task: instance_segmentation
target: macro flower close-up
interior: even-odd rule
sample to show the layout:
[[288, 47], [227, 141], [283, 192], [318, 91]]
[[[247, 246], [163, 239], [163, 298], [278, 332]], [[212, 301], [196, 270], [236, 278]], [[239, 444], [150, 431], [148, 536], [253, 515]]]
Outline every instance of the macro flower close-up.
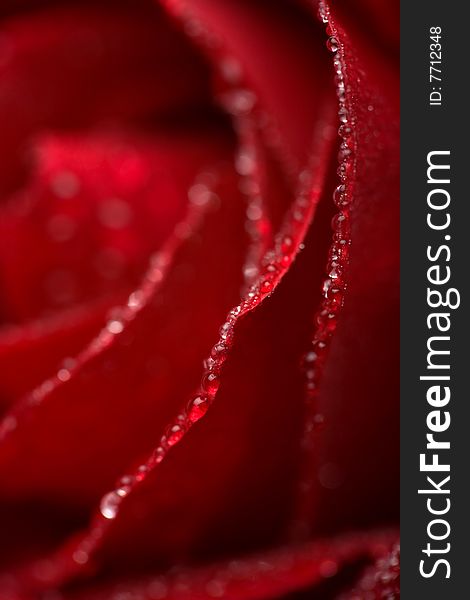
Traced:
[[4, 0], [0, 12], [0, 600], [370, 600], [399, 598], [399, 5], [393, 0]]

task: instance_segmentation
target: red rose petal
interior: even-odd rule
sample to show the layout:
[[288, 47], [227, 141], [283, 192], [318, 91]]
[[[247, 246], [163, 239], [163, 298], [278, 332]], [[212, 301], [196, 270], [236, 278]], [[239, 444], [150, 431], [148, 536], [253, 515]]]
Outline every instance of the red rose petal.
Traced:
[[14, 16], [2, 23], [2, 53], [0, 63], [0, 106], [2, 139], [0, 143], [0, 183], [2, 192], [21, 182], [28, 160], [28, 138], [44, 128], [86, 127], [96, 122], [122, 120], [142, 122], [189, 105], [196, 107], [208, 103], [207, 73], [203, 64], [181, 34], [174, 31], [161, 11], [153, 3], [137, 1], [130, 3], [113, 3], [112, 10], [107, 3], [86, 3], [65, 5]]
[[[318, 285], [325, 260], [328, 232], [325, 222], [332, 205], [326, 204], [318, 213], [305, 250], [272, 297], [240, 324], [235, 335], [236, 343], [224, 369], [219, 395], [205, 418], [184, 434], [181, 428], [167, 433], [166, 442], [173, 436], [182, 442], [169, 452], [159, 467], [129, 494], [93, 557], [110, 569], [137, 563], [137, 567], [182, 556], [204, 556], [269, 541], [279, 533], [273, 526], [285, 522], [287, 501], [297, 474], [289, 471], [296, 462], [298, 434], [303, 415], [300, 378], [295, 370], [294, 358], [307, 342], [307, 323], [319, 301]], [[372, 101], [361, 87], [355, 90], [359, 166], [356, 183], [352, 238], [357, 247], [351, 256], [348, 293], [326, 365], [319, 404], [335, 426], [327, 426], [319, 459], [320, 496], [315, 518], [326, 531], [357, 520], [382, 519], [390, 514], [390, 488], [383, 484], [376, 465], [360, 463], [378, 443], [379, 430], [373, 428], [393, 405], [393, 389], [389, 390], [383, 404], [378, 407], [373, 394], [384, 386], [384, 371], [376, 357], [378, 344], [386, 348], [385, 360], [389, 365], [394, 356], [393, 331], [384, 330], [383, 321], [396, 311], [390, 291], [395, 285], [396, 241], [387, 226], [387, 220], [397, 218], [392, 204], [396, 177], [396, 111], [385, 102], [385, 93], [394, 77], [390, 72], [378, 73], [372, 61], [367, 73], [367, 85], [378, 85]], [[270, 104], [281, 134], [288, 140], [289, 152], [302, 160], [310, 138], [296, 126], [307, 122], [286, 109], [287, 101], [274, 82], [273, 69], [264, 69], [261, 58], [251, 76], [262, 89], [284, 99], [280, 105]], [[224, 5], [202, 0], [206, 21], [214, 24], [229, 39], [236, 37], [233, 24], [253, 37], [243, 39], [234, 53], [249, 45], [251, 56], [267, 56], [268, 52], [255, 53], [259, 29], [249, 24], [259, 22], [249, 5], [226, 4], [236, 11], [225, 13]], [[14, 494], [42, 485], [9, 473], [7, 482]], [[261, 281], [257, 293], [267, 296], [278, 286], [275, 277]], [[60, 494], [54, 473], [46, 473], [46, 488]], [[63, 415], [53, 407], [48, 417], [45, 402], [46, 426]], [[93, 391], [101, 392], [113, 384], [93, 380]], [[119, 372], [120, 385], [137, 366], [133, 362], [131, 370]], [[364, 377], [367, 361], [374, 366], [374, 377]], [[204, 380], [204, 387], [216, 390], [219, 382]], [[364, 474], [381, 487], [370, 495], [371, 486]], [[175, 370], [170, 389], [176, 387], [179, 371]], [[340, 28], [337, 33], [341, 43], [347, 43]], [[67, 573], [51, 576], [51, 581], [62, 579]], [[203, 401], [197, 407], [201, 414], [207, 408]], [[248, 21], [241, 20], [246, 9], [251, 15]], [[122, 415], [129, 416], [129, 405], [123, 406]], [[388, 447], [382, 454], [388, 461], [391, 453]], [[270, 76], [265, 80], [258, 75], [266, 70]], [[51, 457], [46, 456], [43, 467], [49, 467]], [[57, 450], [52, 450], [52, 461], [57, 461]], [[363, 422], [356, 422], [359, 407]], [[96, 492], [92, 478], [90, 497]], [[269, 105], [270, 93], [261, 99]], [[281, 323], [287, 313], [291, 323]], [[323, 154], [320, 161], [324, 167], [327, 159]], [[331, 491], [338, 484], [341, 494]], [[67, 560], [68, 548], [61, 555]], [[74, 431], [65, 424], [66, 433]], [[306, 80], [303, 62], [302, 80]], [[287, 254], [287, 266], [293, 257]], [[138, 348], [139, 356], [147, 355]]]
[[[0, 415], [20, 397], [32, 389], [55, 371], [65, 360], [66, 364], [87, 344], [106, 322], [105, 317], [111, 307], [120, 303], [117, 296], [88, 305], [63, 311], [51, 317], [19, 326], [6, 327], [0, 331], [0, 371], [1, 375], [0, 392]], [[28, 365], [25, 369], [18, 371], [18, 365]]]
[[295, 591], [310, 590], [313, 598], [318, 586], [331, 584], [340, 588], [343, 571], [348, 567], [377, 559], [381, 564], [387, 561], [386, 552], [393, 537], [392, 532], [355, 533], [308, 543], [301, 546], [284, 547], [256, 555], [248, 555], [225, 562], [193, 569], [181, 567], [162, 574], [135, 580], [119, 580], [113, 582], [78, 585], [76, 590], [65, 594], [65, 600], [105, 600], [125, 593], [140, 600], [210, 600], [218, 597], [227, 600], [258, 600], [278, 598]]
[[[124, 466], [155, 443], [164, 422], [172, 416], [197, 379], [204, 354], [224, 314], [237, 295], [239, 289], [244, 238], [239, 235], [243, 206], [234, 195], [235, 184], [226, 170], [220, 188], [220, 209], [214, 213], [210, 211], [201, 230], [184, 241], [176, 251], [175, 262], [158, 292], [140, 300], [140, 290], [130, 298], [129, 309], [132, 320], [124, 326], [120, 321], [121, 315], [112, 316], [107, 328], [82, 357], [77, 357], [77, 367], [66, 378], [58, 372], [58, 386], [45, 390], [46, 383], [30, 397], [28, 404], [43, 393], [47, 395], [36, 409], [26, 409], [25, 417], [0, 447], [0, 476], [5, 497], [60, 498], [74, 506], [86, 504], [110, 484]], [[231, 241], [230, 253], [223, 255], [213, 249], [222, 247], [222, 239]], [[158, 264], [149, 273], [150, 280], [160, 275]], [[184, 364], [185, 378], [176, 376]], [[134, 315], [134, 304], [144, 302]], [[177, 235], [188, 235], [182, 229]], [[36, 450], [30, 453], [31, 443]]]
[[[199, 419], [207, 409], [207, 402], [195, 413], [195, 404], [166, 432], [166, 447], [176, 445], [166, 457], [158, 448], [143, 470], [138, 469], [102, 499], [101, 514], [84, 537], [63, 548], [53, 560], [55, 582], [69, 576], [71, 572], [96, 561], [115, 566], [122, 563], [129, 568], [188, 556], [223, 552], [246, 546], [256, 546], [278, 536], [283, 524], [296, 473], [292, 466], [298, 453], [298, 429], [303, 413], [301, 377], [297, 350], [308, 331], [307, 325], [311, 312], [311, 304], [319, 299], [318, 281], [324, 262], [323, 248], [327, 239], [331, 205], [320, 204], [318, 218], [305, 249], [270, 301], [262, 302], [262, 297], [267, 297], [262, 285], [256, 284], [242, 304], [246, 309], [231, 311], [238, 316], [262, 303], [261, 308], [241, 322], [233, 351], [222, 374], [220, 391], [213, 406], [204, 419], [191, 429], [191, 423]], [[281, 232], [277, 240], [277, 254], [266, 259], [278, 265], [272, 281], [272, 291], [286, 270], [285, 257], [295, 255], [320, 196], [328, 160], [318, 160], [309, 192], [311, 204], [300, 223], [295, 218], [307, 199], [300, 196], [286, 222], [284, 232], [292, 230], [292, 238]], [[316, 147], [319, 157], [325, 158], [331, 146], [331, 137], [323, 137], [326, 124], [321, 124]], [[209, 367], [205, 377], [215, 375], [214, 384], [203, 378], [202, 393], [213, 397], [219, 384], [216, 371]], [[285, 320], [286, 304], [290, 305], [292, 297], [296, 297], [297, 315], [293, 322]], [[230, 326], [221, 328], [221, 345], [231, 344]], [[259, 506], [270, 506], [260, 515]], [[279, 490], [277, 498], [272, 497], [272, 489]], [[270, 263], [265, 272], [270, 276]]]
[[320, 25], [290, 3], [279, 1], [271, 4], [268, 11], [264, 2], [256, 1], [251, 2], [200, 0], [188, 3], [175, 0], [164, 0], [164, 4], [190, 24], [201, 24], [202, 34], [195, 33], [195, 39], [204, 38], [204, 30], [208, 29], [208, 36], [215, 35], [218, 43], [222, 45], [224, 52], [218, 55], [221, 70], [230, 69], [230, 61], [225, 66], [224, 53], [233, 56], [240, 64], [251, 88], [259, 95], [259, 101], [276, 128], [272, 134], [279, 136], [278, 145], [282, 148], [281, 152], [290, 156], [301, 169], [305, 165], [309, 156], [314, 129], [323, 109], [322, 101], [325, 91], [331, 90], [331, 72], [329, 68], [327, 53], [322, 42], [322, 33]]
[[210, 163], [224, 145], [219, 136], [204, 132], [204, 146], [200, 144], [202, 133], [188, 124], [184, 135], [175, 131], [156, 130], [152, 137], [134, 133], [96, 132], [87, 136], [51, 137], [41, 140], [37, 144], [38, 163], [30, 183], [15, 196], [3, 210], [0, 222], [0, 283], [2, 287], [5, 318], [11, 321], [30, 319], [73, 305], [83, 303], [136, 285], [143, 273], [151, 252], [159, 247], [186, 211], [187, 191], [196, 173]]
[[332, 33], [343, 46], [350, 90], [349, 101], [355, 116], [356, 162], [351, 213], [351, 245], [349, 263], [346, 275], [347, 287], [344, 303], [325, 366], [317, 408], [325, 417], [325, 428], [315, 439], [316, 481], [316, 505], [312, 513], [316, 530], [337, 530], [346, 526], [368, 525], [398, 518], [398, 402], [399, 396], [398, 381], [399, 229], [398, 218], [399, 198], [398, 155], [398, 91], [397, 70], [384, 68], [380, 73], [375, 70], [375, 60], [361, 53], [357, 55], [333, 11], [329, 23]]

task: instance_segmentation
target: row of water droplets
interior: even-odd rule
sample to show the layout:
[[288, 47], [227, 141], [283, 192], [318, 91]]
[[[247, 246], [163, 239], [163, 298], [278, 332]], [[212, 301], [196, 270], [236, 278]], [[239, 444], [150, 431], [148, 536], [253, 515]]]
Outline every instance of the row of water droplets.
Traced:
[[[327, 355], [330, 341], [336, 329], [347, 286], [346, 277], [351, 241], [351, 206], [353, 199], [353, 185], [355, 166], [355, 153], [356, 147], [353, 112], [348, 100], [348, 69], [345, 59], [343, 46], [337, 37], [327, 4], [320, 1], [318, 12], [321, 22], [325, 24], [328, 37], [326, 44], [333, 57], [335, 85], [338, 101], [338, 115], [340, 124], [338, 129], [339, 145], [337, 174], [340, 181], [333, 193], [333, 200], [338, 210], [332, 220], [333, 240], [329, 249], [326, 270], [327, 275], [322, 284], [322, 300], [314, 317], [313, 330], [313, 337], [308, 351], [304, 354], [301, 365], [305, 379], [306, 414], [301, 443], [303, 455], [301, 476], [299, 489], [300, 494], [292, 530], [293, 535], [300, 536], [308, 535], [308, 526], [315, 476], [313, 465], [313, 453], [315, 434], [324, 427], [324, 417], [318, 410], [317, 402], [319, 386]], [[320, 484], [330, 488], [337, 487], [340, 481], [340, 474], [335, 465], [327, 464], [317, 472]]]
[[101, 515], [107, 519], [113, 519], [117, 514], [122, 499], [131, 491], [132, 485], [142, 480], [146, 474], [162, 461], [170, 448], [180, 441], [187, 430], [204, 415], [214, 399], [219, 388], [222, 369], [233, 341], [235, 327], [239, 318], [259, 305], [263, 298], [270, 294], [293, 260], [296, 253], [304, 247], [299, 241], [304, 235], [308, 213], [311, 208], [307, 196], [298, 196], [280, 234], [276, 238], [274, 248], [265, 254], [258, 277], [250, 287], [241, 302], [231, 310], [219, 331], [219, 338], [204, 362], [204, 368], [200, 388], [168, 428], [147, 463], [137, 468], [137, 475], [127, 475], [119, 481], [116, 489], [103, 497], [100, 507]]
[[[215, 397], [219, 388], [222, 370], [233, 340], [235, 327], [238, 318], [255, 308], [264, 298], [271, 293], [282, 275], [291, 263], [300, 246], [299, 239], [302, 235], [301, 228], [294, 226], [278, 236], [275, 249], [266, 255], [257, 281], [251, 285], [243, 300], [230, 311], [219, 332], [219, 338], [204, 362], [204, 367], [200, 386], [197, 392], [167, 428], [158, 445], [146, 462], [138, 467], [134, 472], [119, 479], [114, 489], [102, 497], [99, 508], [99, 514], [85, 536], [81, 539], [72, 552], [72, 559], [79, 565], [85, 564], [94, 548], [98, 545], [106, 530], [106, 523], [115, 519], [119, 512], [122, 502], [130, 493], [165, 457], [170, 449], [180, 441], [191, 426], [204, 416]], [[304, 209], [304, 203], [300, 201], [296, 211]]]
[[[4, 436], [15, 428], [21, 414], [26, 409], [39, 405], [54, 389], [73, 378], [88, 361], [115, 342], [142, 310], [155, 298], [171, 267], [175, 253], [182, 242], [195, 234], [198, 230], [207, 212], [218, 206], [218, 197], [213, 188], [218, 180], [217, 171], [207, 171], [199, 174], [188, 191], [189, 206], [186, 218], [176, 226], [174, 234], [160, 251], [151, 257], [148, 269], [140, 286], [130, 294], [125, 305], [111, 310], [107, 324], [83, 352], [74, 358], [66, 358], [54, 377], [41, 384], [13, 414], [8, 416], [7, 420], [15, 419], [15, 427], [4, 428]], [[42, 585], [58, 585], [81, 566], [88, 563], [92, 552], [99, 544], [106, 530], [103, 524], [113, 519], [117, 514], [121, 502], [138, 483], [143, 480], [152, 465], [142, 465], [131, 475], [127, 475], [119, 479], [114, 489], [101, 499], [99, 514], [94, 520], [87, 532], [75, 541], [62, 548], [49, 559], [33, 564], [29, 573], [33, 581]], [[166, 434], [170, 445], [178, 435], [178, 428], [175, 424]], [[157, 449], [155, 456], [156, 462], [161, 450]]]

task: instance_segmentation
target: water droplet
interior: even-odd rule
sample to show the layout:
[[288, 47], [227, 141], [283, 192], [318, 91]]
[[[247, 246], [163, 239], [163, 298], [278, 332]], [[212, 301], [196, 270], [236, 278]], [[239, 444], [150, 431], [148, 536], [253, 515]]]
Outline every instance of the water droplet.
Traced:
[[178, 442], [182, 438], [184, 434], [184, 430], [183, 429], [180, 425], [174, 425], [168, 429], [166, 437], [169, 446], [172, 446]]
[[110, 333], [114, 334], [118, 334], [122, 332], [124, 328], [124, 323], [120, 320], [115, 319], [110, 321], [109, 321], [107, 325], [107, 329]]
[[349, 117], [349, 113], [347, 109], [343, 106], [339, 109], [338, 114], [339, 118], [342, 124], [343, 123], [344, 124], [348, 122]]
[[161, 462], [164, 458], [166, 453], [167, 443], [166, 437], [162, 435], [161, 444], [161, 445], [157, 447], [153, 454], [153, 462], [157, 464]]
[[344, 184], [340, 184], [335, 190], [333, 197], [335, 204], [339, 207], [344, 207], [350, 204], [351, 199], [348, 193]]
[[328, 275], [331, 279], [336, 280], [341, 278], [341, 269], [339, 266], [335, 266], [337, 267], [332, 268], [328, 274]]
[[73, 553], [72, 557], [74, 561], [78, 564], [82, 565], [87, 563], [89, 559], [89, 557], [88, 553], [83, 550], [78, 549]]
[[353, 131], [351, 127], [347, 124], [343, 124], [338, 128], [338, 133], [342, 138], [346, 139], [350, 137], [352, 135]]
[[257, 221], [263, 216], [262, 209], [260, 205], [255, 203], [250, 203], [248, 207], [247, 206], [246, 214], [247, 218], [251, 221]]
[[145, 477], [149, 470], [149, 467], [146, 465], [142, 465], [138, 467], [136, 477], [136, 481], [142, 481]]
[[243, 176], [249, 175], [255, 170], [256, 163], [254, 155], [246, 150], [240, 152], [236, 159], [235, 165], [238, 173]]
[[188, 409], [188, 417], [191, 422], [195, 422], [205, 415], [209, 407], [209, 401], [208, 397], [203, 395], [199, 395], [190, 402]]
[[338, 162], [342, 162], [350, 156], [352, 152], [351, 148], [348, 146], [347, 142], [343, 142], [340, 146], [340, 149], [338, 153]]
[[218, 375], [213, 372], [209, 372], [211, 373], [206, 373], [203, 377], [202, 382], [202, 386], [205, 391], [210, 395], [215, 395], [218, 389], [220, 384], [220, 380]]
[[339, 47], [339, 43], [336, 37], [332, 36], [327, 40], [326, 45], [329, 50], [334, 53], [338, 52]]
[[322, 2], [320, 2], [318, 9], [318, 14], [320, 19], [324, 24], [328, 23], [329, 19], [329, 10], [327, 6]]
[[238, 89], [225, 94], [224, 98], [227, 109], [235, 115], [239, 115], [249, 113], [254, 107], [256, 100], [255, 94], [249, 90], [243, 89]]
[[204, 369], [209, 370], [215, 369], [213, 368], [217, 366], [217, 364], [216, 360], [212, 357], [208, 357], [203, 361], [203, 365]]
[[313, 363], [317, 360], [318, 356], [316, 352], [310, 351], [305, 355], [304, 360], [307, 363]]
[[281, 259], [280, 261], [282, 266], [286, 268], [287, 267], [289, 266], [292, 261], [292, 256], [285, 254]]
[[69, 380], [71, 376], [70, 370], [63, 368], [59, 370], [57, 374], [57, 377], [60, 381], [65, 382]]
[[273, 282], [267, 279], [263, 281], [261, 285], [261, 292], [265, 294], [271, 292], [273, 288]]
[[283, 254], [287, 254], [293, 251], [293, 240], [291, 236], [284, 236], [281, 243], [281, 251]]
[[218, 359], [219, 360], [227, 355], [227, 353], [228, 349], [226, 345], [220, 342], [219, 342], [212, 348], [211, 355], [214, 359]]
[[231, 322], [227, 321], [221, 327], [219, 331], [221, 337], [225, 340], [229, 340], [231, 337], [233, 333], [233, 326]]
[[337, 172], [342, 181], [346, 181], [352, 172], [353, 164], [351, 160], [344, 160], [339, 166]]
[[102, 499], [100, 505], [100, 511], [103, 517], [110, 520], [115, 518], [118, 512], [120, 503], [121, 503], [122, 499], [127, 493], [121, 488], [117, 489], [105, 495]]
[[130, 486], [134, 483], [134, 477], [130, 475], [125, 475], [119, 479], [118, 487], [122, 488], [126, 488]]
[[127, 304], [129, 308], [137, 309], [141, 307], [143, 303], [144, 298], [143, 296], [143, 292], [139, 290], [137, 290], [130, 295], [128, 299], [128, 303]]

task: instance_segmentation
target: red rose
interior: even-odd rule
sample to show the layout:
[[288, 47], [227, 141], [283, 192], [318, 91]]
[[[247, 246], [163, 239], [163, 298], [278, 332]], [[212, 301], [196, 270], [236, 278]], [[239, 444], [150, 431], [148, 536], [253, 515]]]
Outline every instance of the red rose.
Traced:
[[0, 468], [1, 600], [93, 600], [331, 598], [398, 598], [397, 534], [398, 410], [398, 123], [397, 5], [369, 0], [336, 3], [197, 0], [66, 2], [28, 0], [2, 3], [0, 44], [1, 192]]

